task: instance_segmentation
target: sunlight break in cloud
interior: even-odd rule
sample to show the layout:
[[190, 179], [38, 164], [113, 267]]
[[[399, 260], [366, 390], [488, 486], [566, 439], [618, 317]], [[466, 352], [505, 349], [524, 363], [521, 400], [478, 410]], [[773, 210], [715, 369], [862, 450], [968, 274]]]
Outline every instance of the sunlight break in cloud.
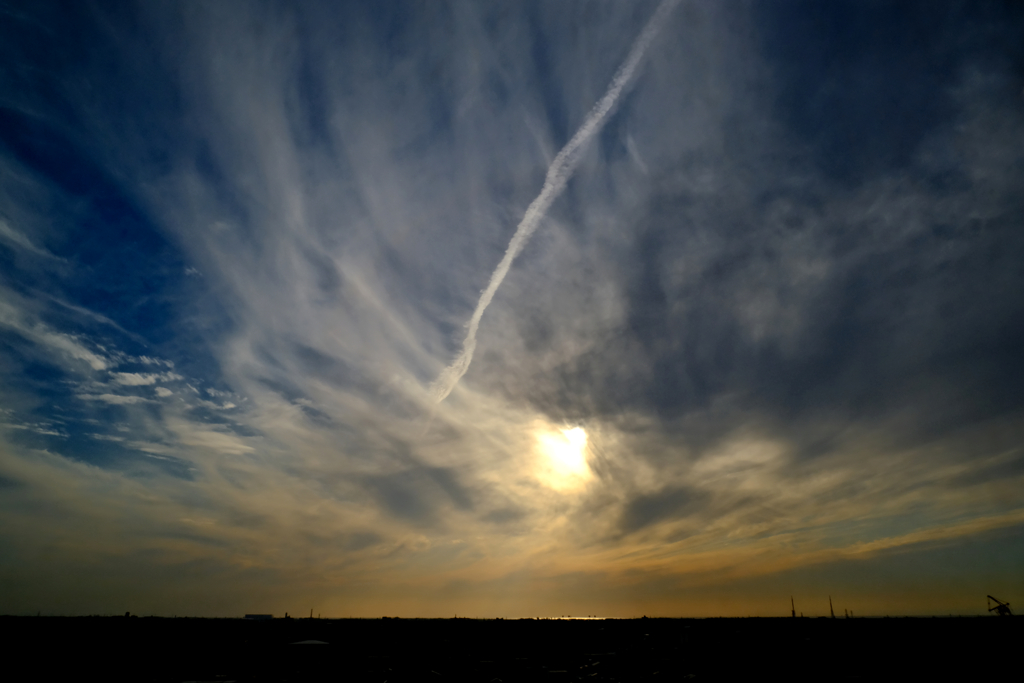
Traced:
[[481, 318], [507, 274], [515, 257], [520, 253], [550, 206], [563, 190], [575, 170], [588, 143], [601, 128], [616, 105], [623, 90], [630, 82], [648, 47], [679, 0], [663, 0], [633, 45], [625, 61], [615, 74], [605, 94], [591, 110], [577, 132], [556, 156], [549, 168], [541, 192], [528, 207], [513, 236], [502, 259], [497, 266], [470, 319], [462, 350], [456, 358], [437, 378], [430, 389], [436, 404], [446, 398], [469, 368], [476, 345], [476, 337]]

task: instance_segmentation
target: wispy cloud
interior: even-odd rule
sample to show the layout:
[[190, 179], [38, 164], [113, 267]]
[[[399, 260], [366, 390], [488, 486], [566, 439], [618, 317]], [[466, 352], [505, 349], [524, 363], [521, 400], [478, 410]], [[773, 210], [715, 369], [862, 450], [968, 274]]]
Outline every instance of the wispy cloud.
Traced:
[[24, 338], [34, 342], [62, 364], [70, 362], [83, 362], [96, 371], [108, 369], [109, 360], [103, 356], [102, 351], [89, 349], [80, 339], [73, 335], [56, 331], [32, 316], [25, 313], [16, 305], [20, 298], [8, 289], [5, 294], [9, 296], [8, 303], [0, 302], [0, 325]]
[[114, 372], [112, 375], [114, 383], [126, 386], [146, 386], [155, 384], [159, 381], [163, 382], [176, 381], [184, 379], [182, 376], [171, 372], [165, 373], [134, 373]]
[[116, 405], [127, 405], [146, 402], [150, 400], [139, 396], [130, 396], [110, 394], [80, 394], [79, 397], [84, 400], [94, 400]]
[[[6, 115], [0, 169], [22, 189], [0, 191], [0, 403], [5, 427], [0, 445], [0, 545], [16, 561], [1, 568], [13, 612], [53, 599], [54, 609], [106, 611], [85, 598], [46, 598], [72, 592], [61, 575], [34, 582], [39, 538], [105, 600], [127, 596], [161, 614], [173, 609], [219, 614], [247, 611], [252, 595], [266, 595], [269, 612], [316, 600], [331, 615], [419, 614], [538, 615], [548, 606], [592, 604], [624, 617], [659, 604], [700, 614], [779, 590], [795, 571], [838, 577], [855, 563], [885, 562], [1011, 531], [1022, 524], [1021, 268], [1020, 201], [1024, 132], [1013, 73], [982, 46], [964, 47], [930, 22], [927, 43], [952, 61], [936, 75], [888, 43], [789, 20], [786, 7], [729, 4], [621, 3], [253, 4], [140, 4], [129, 22], [118, 8], [71, 9], [74, 27], [106, 50], [67, 58], [57, 92], [4, 80]], [[823, 35], [854, 42], [832, 59], [816, 54]], [[7, 31], [3, 49], [28, 64], [36, 54]], [[895, 80], [900, 97], [876, 96], [862, 85]], [[995, 45], [1004, 30], [976, 16], [973, 25]], [[65, 261], [33, 258], [44, 245]], [[978, 558], [1000, 558], [994, 539]]]
[[35, 245], [23, 234], [17, 231], [13, 228], [5, 221], [0, 218], [0, 239], [7, 241], [7, 242], [36, 255], [55, 260], [61, 260], [46, 249]]
[[518, 224], [504, 255], [492, 275], [467, 325], [468, 330], [459, 355], [439, 376], [431, 389], [436, 402], [443, 401], [469, 368], [476, 346], [476, 338], [481, 319], [516, 258], [523, 249], [551, 205], [564, 189], [579, 162], [581, 156], [593, 137], [598, 133], [618, 102], [623, 90], [631, 81], [646, 51], [669, 14], [678, 5], [678, 0], [663, 0], [632, 47], [625, 61], [613, 77], [607, 91], [587, 115], [579, 129], [555, 157], [548, 169], [541, 192], [529, 205], [523, 218]]

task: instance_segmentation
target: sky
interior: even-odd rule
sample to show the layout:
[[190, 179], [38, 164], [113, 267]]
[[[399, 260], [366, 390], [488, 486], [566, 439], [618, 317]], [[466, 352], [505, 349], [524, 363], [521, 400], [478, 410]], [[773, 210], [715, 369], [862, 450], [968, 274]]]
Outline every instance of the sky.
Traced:
[[828, 601], [856, 615], [985, 614], [987, 593], [1024, 607], [1024, 4], [1010, 2], [569, 0], [385, 2], [0, 2], [0, 586], [0, 614], [319, 615], [326, 617], [775, 616], [828, 614]]

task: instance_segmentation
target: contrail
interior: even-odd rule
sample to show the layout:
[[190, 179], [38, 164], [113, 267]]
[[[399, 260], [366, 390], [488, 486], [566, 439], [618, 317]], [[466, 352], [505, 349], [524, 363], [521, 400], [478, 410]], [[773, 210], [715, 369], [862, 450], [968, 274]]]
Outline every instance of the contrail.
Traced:
[[439, 403], [446, 398], [469, 368], [476, 345], [476, 336], [481, 318], [507, 274], [514, 259], [521, 251], [538, 226], [540, 220], [564, 188], [577, 166], [586, 145], [601, 128], [614, 108], [623, 90], [630, 82], [647, 49], [668, 15], [680, 0], [663, 0], [636, 40], [623, 64], [619, 67], [603, 97], [595, 104], [576, 133], [557, 155], [548, 169], [542, 190], [528, 207], [513, 236], [502, 259], [497, 266], [480, 298], [469, 322], [461, 353], [438, 377], [430, 388], [435, 401]]

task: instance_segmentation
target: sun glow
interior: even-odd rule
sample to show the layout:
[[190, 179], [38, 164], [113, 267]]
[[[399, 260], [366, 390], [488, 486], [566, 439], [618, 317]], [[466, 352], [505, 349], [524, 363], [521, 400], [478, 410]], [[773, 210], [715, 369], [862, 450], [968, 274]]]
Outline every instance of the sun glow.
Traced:
[[556, 432], [548, 430], [538, 431], [536, 435], [538, 450], [541, 456], [538, 463], [538, 478], [547, 486], [560, 491], [577, 489], [585, 485], [592, 475], [587, 459], [587, 434], [581, 426], [568, 429], [563, 429]]

